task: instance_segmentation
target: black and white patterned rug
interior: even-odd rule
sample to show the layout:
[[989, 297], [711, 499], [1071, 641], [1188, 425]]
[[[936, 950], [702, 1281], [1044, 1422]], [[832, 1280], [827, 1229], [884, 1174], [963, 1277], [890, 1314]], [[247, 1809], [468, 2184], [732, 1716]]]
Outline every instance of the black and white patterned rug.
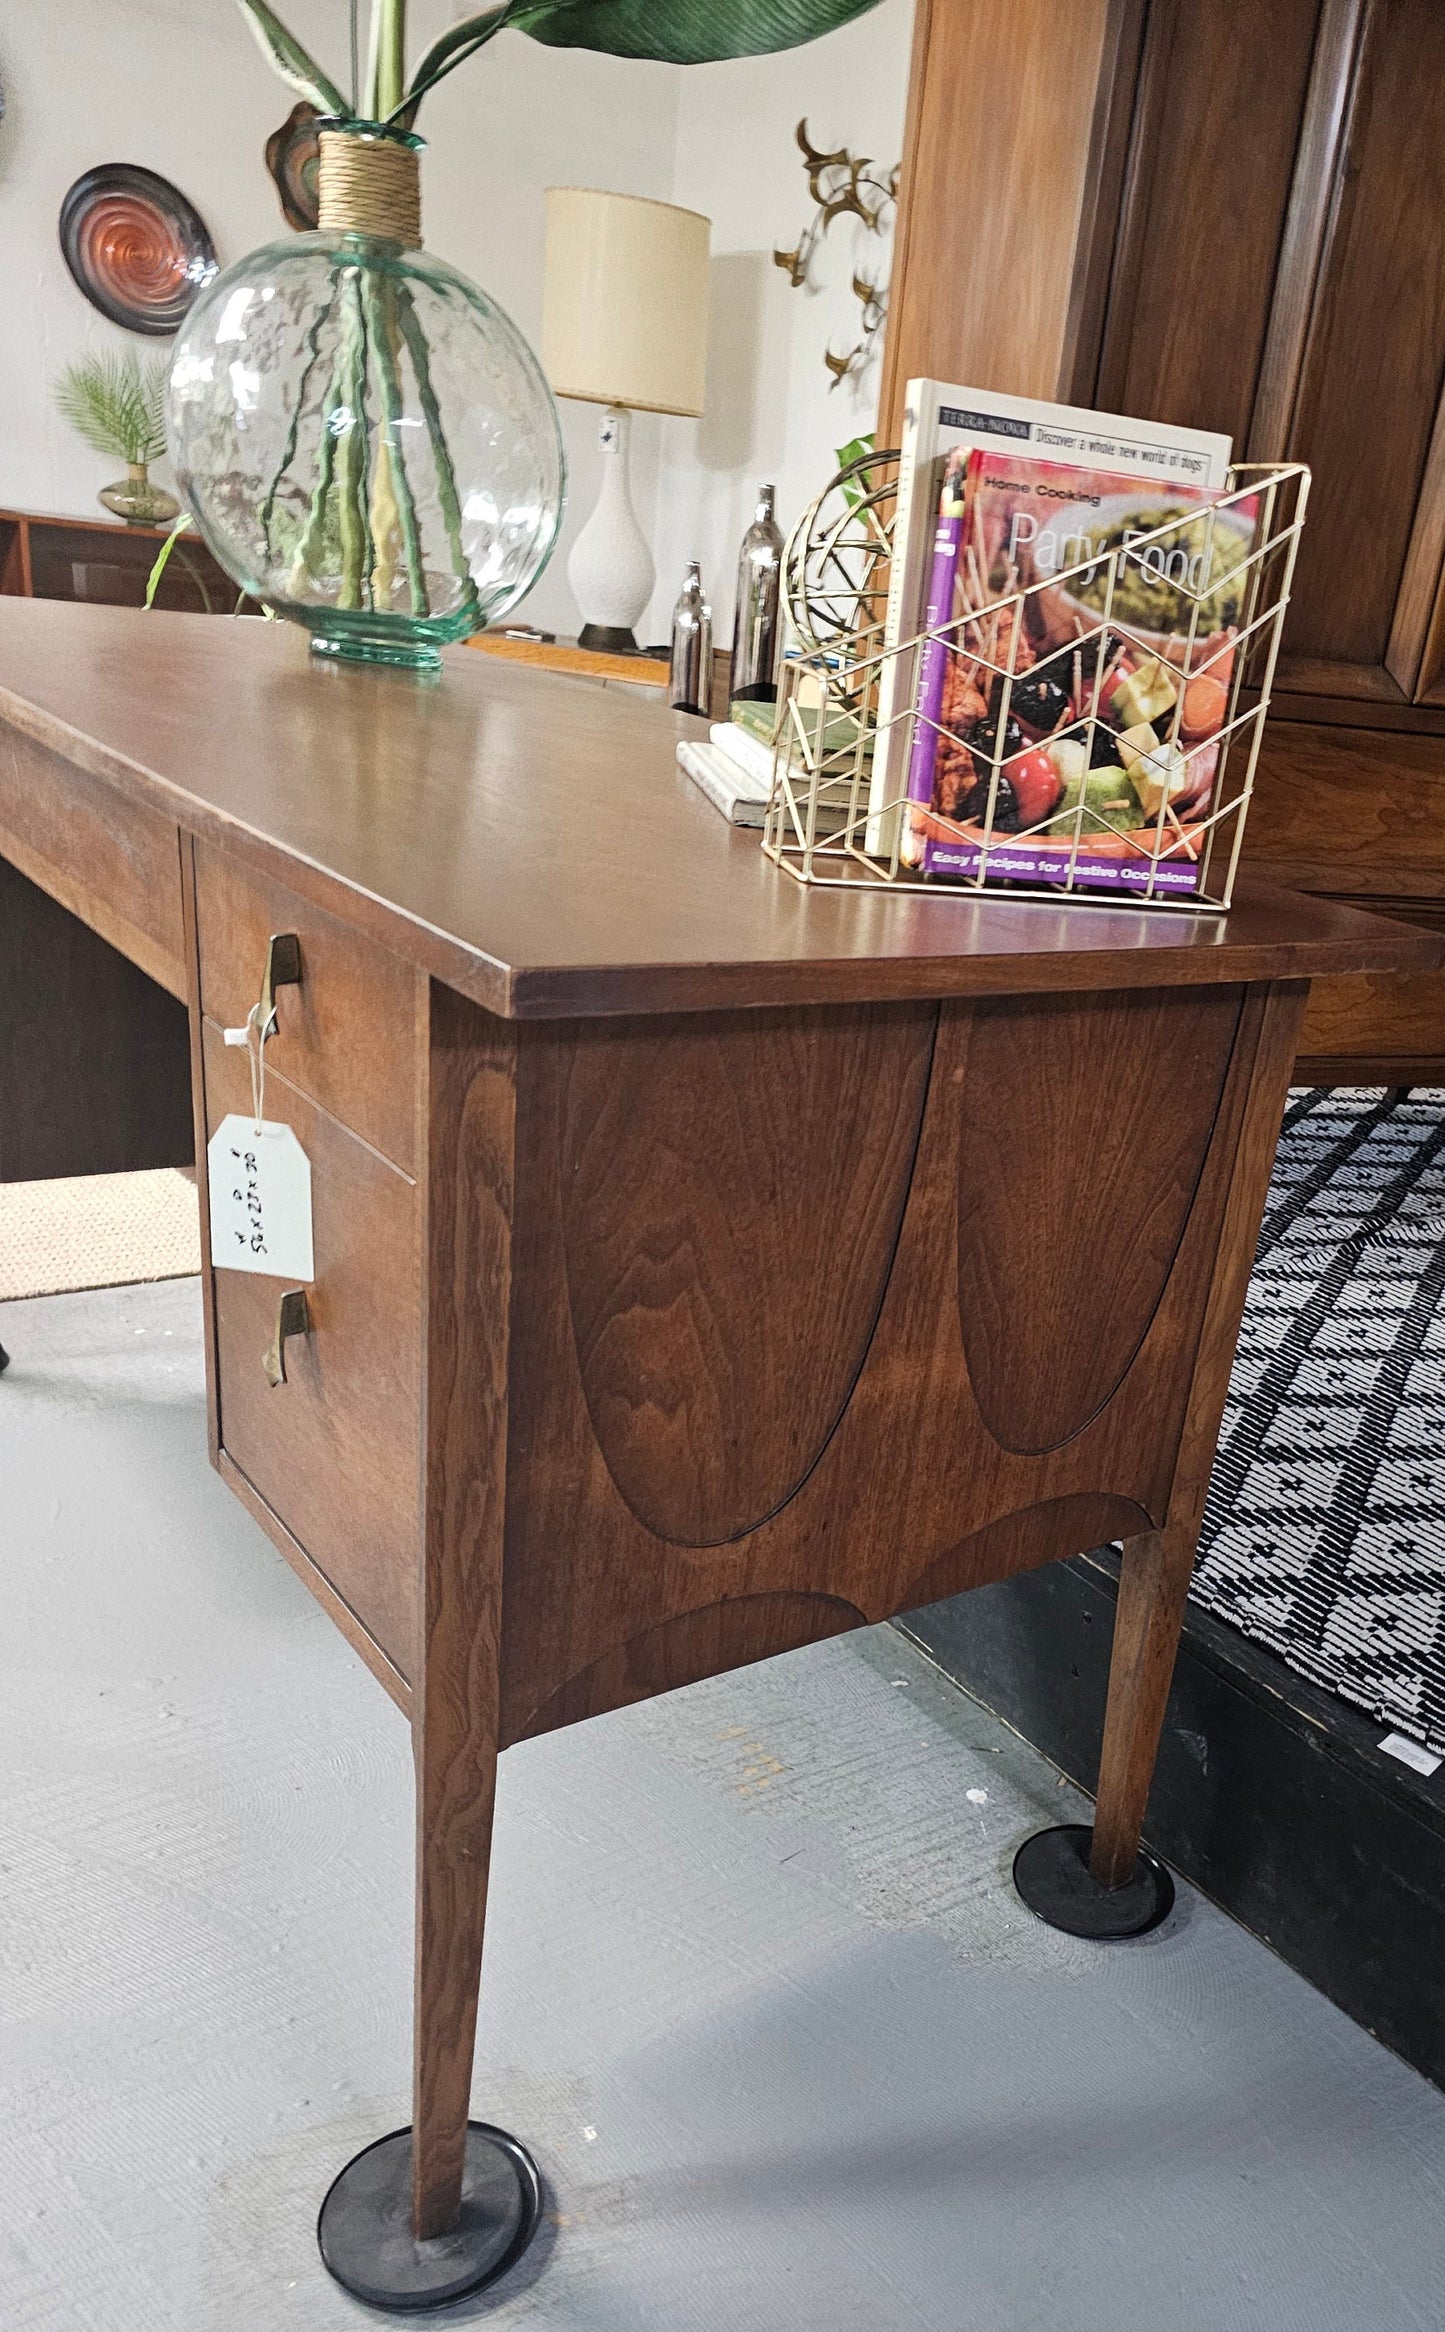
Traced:
[[1205, 1607], [1278, 1653], [1293, 1669], [1445, 1753], [1445, 1089], [1417, 1088], [1403, 1101], [1376, 1090], [1311, 1090], [1290, 1096], [1213, 1475], [1194, 1590]]

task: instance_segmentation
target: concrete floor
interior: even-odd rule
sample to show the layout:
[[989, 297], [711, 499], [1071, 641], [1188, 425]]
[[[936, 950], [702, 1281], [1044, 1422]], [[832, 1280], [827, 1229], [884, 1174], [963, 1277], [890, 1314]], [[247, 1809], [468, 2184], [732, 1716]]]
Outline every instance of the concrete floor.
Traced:
[[[1445, 2320], [1445, 2102], [1198, 1896], [1144, 1942], [1090, 1948], [1033, 1923], [1006, 1883], [1013, 1848], [1033, 1828], [1081, 1809], [1043, 1763], [887, 1630], [838, 1641], [513, 1750], [504, 1762], [474, 2109], [526, 2136], [550, 2181], [553, 2210], [533, 2255], [487, 2303], [437, 2319], [598, 2332], [1154, 2332], [1436, 2332]], [[402, 1720], [205, 1463], [197, 1287], [186, 1282], [0, 1306], [0, 1338], [15, 1358], [0, 1386], [3, 1941], [0, 1945], [0, 2320], [9, 2332], [312, 2332], [372, 2322], [323, 2276], [311, 2231], [322, 2190], [351, 2151], [405, 2117], [409, 2013], [410, 1765]]]

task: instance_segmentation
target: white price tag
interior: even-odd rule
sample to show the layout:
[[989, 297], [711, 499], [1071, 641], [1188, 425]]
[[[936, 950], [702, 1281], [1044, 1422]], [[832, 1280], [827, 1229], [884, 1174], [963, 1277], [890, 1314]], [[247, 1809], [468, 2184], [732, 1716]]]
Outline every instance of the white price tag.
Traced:
[[309, 1282], [314, 1276], [310, 1163], [292, 1128], [285, 1123], [257, 1122], [247, 1114], [226, 1116], [207, 1145], [212, 1266]]

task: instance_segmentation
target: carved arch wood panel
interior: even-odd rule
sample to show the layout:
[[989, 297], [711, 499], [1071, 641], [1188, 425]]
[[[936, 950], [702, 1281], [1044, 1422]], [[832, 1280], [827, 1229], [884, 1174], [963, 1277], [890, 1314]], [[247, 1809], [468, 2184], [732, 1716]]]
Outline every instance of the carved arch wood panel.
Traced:
[[[1117, 1390], [1154, 1316], [1173, 1267], [1209, 1144], [1239, 1021], [1242, 992], [1223, 988], [1001, 1001], [978, 1008], [972, 1029], [958, 1185], [958, 1308], [971, 1384], [983, 1418], [1000, 1447], [1039, 1454], [1076, 1436]], [[1103, 1278], [1115, 1298], [1101, 1329], [1090, 1294]], [[1022, 1128], [1027, 1128], [1027, 1153], [1017, 1154]]]
[[[1038, 998], [941, 1006], [886, 1007], [672, 1022], [689, 1066], [670, 1091], [656, 1089], [657, 1022], [524, 1031], [518, 1067], [519, 1174], [531, 1187], [516, 1274], [530, 1302], [513, 1320], [502, 1729], [509, 1740], [707, 1672], [715, 1637], [737, 1662], [892, 1612], [1161, 1519], [1186, 1408], [1189, 1357], [1213, 1271], [1234, 1143], [1259, 1037], [1264, 999], [1227, 986], [1128, 998]], [[1118, 1276], [1121, 1310], [1103, 1349], [1076, 1349], [1064, 1314], [1072, 1266], [1019, 1263], [1035, 1206], [1043, 1242], [1084, 1223], [1091, 1266]], [[1034, 1080], [1040, 1107], [1032, 1187], [1019, 1189], [995, 1134], [1002, 1079], [1017, 1102]], [[990, 1235], [1021, 1273], [1013, 1306], [969, 1310]], [[837, 1244], [799, 1202], [799, 1190], [840, 1192], [865, 1236]], [[788, 1171], [788, 1126], [830, 1132], [821, 1176]], [[742, 1291], [719, 1284], [740, 1239], [773, 1266]], [[1087, 1147], [1104, 1159], [1092, 1218], [1081, 1204]], [[739, 1535], [680, 1540], [682, 1521], [716, 1532], [727, 1521]], [[733, 1413], [759, 1428], [756, 1451], [729, 1424]], [[738, 1178], [771, 1160], [755, 1188]]]
[[934, 1004], [771, 1014], [764, 1036], [753, 1018], [710, 1014], [662, 1028], [630, 1020], [580, 1029], [569, 1050], [561, 1138], [564, 1259], [580, 1379], [593, 1429], [620, 1495], [655, 1535], [689, 1545], [715, 1544], [747, 1533], [792, 1495], [825, 1446], [859, 1371], [890, 1270], [912, 1171], [938, 1011]]

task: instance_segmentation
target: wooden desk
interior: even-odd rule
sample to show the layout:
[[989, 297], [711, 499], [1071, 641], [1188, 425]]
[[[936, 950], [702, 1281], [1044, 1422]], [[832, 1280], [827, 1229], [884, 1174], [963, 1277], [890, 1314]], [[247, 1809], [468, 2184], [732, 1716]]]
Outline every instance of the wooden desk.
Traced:
[[[809, 893], [784, 880], [675, 771], [677, 716], [461, 651], [437, 681], [313, 662], [291, 628], [0, 601], [0, 858], [186, 1004], [197, 1140], [247, 1100], [245, 1059], [220, 1041], [256, 998], [269, 936], [299, 935], [301, 981], [279, 991], [267, 1110], [294, 1126], [314, 1166], [316, 1274], [283, 1387], [262, 1372], [283, 1285], [222, 1271], [205, 1278], [212, 1458], [412, 1722], [418, 1849], [414, 2131], [357, 2158], [328, 2198], [329, 2265], [386, 2305], [477, 2283], [529, 2226], [519, 2174], [466, 2130], [496, 1761], [509, 1742], [1121, 1536], [1127, 1549], [1090, 1872], [1069, 1838], [1044, 1834], [1044, 1902], [1096, 1931], [1135, 1929], [1157, 1911], [1162, 1883], [1138, 1842], [1200, 1515], [1306, 987], [1312, 974], [1434, 966], [1437, 938], [1320, 902], [1247, 887], [1229, 919], [940, 896]], [[17, 950], [0, 920], [0, 1005], [40, 1061], [45, 1031], [104, 1097], [111, 1055], [67, 1036], [77, 1001]], [[511, 2234], [474, 2194], [456, 2233], [464, 2168], [505, 2200]]]

